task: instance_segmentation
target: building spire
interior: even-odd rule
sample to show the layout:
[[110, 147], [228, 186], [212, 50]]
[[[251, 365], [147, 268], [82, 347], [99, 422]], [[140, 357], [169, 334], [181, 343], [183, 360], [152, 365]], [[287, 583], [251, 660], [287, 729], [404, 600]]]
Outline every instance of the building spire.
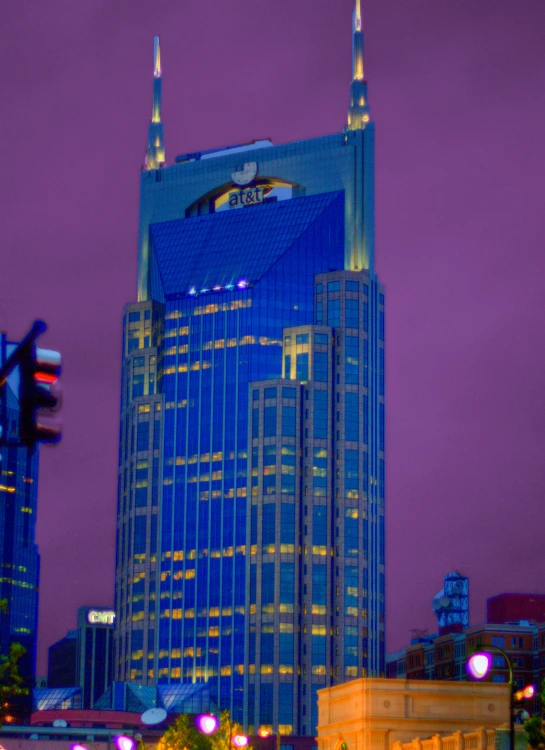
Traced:
[[161, 119], [161, 107], [162, 85], [159, 36], [154, 36], [154, 71], [153, 94], [152, 116], [148, 131], [148, 140], [145, 169], [149, 170], [161, 168], [165, 162], [164, 129]]
[[364, 129], [366, 125], [370, 120], [369, 110], [367, 96], [367, 84], [364, 78], [364, 62], [363, 58], [364, 48], [364, 38], [362, 29], [361, 0], [355, 0], [355, 7], [353, 15], [353, 74], [350, 92], [351, 97], [350, 106], [348, 114], [348, 130]]

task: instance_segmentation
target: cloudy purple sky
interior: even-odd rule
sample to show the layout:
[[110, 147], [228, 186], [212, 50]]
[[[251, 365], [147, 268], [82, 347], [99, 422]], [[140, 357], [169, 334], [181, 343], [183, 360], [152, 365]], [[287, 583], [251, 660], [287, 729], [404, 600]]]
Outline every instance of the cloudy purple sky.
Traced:
[[[387, 288], [388, 498], [388, 650], [404, 646], [411, 628], [435, 628], [430, 600], [453, 568], [471, 577], [471, 622], [484, 621], [484, 598], [506, 591], [545, 591], [543, 540], [545, 487], [545, 348], [544, 259], [545, 2], [538, 0], [363, 0], [370, 103], [377, 130], [377, 268]], [[2, 269], [0, 328], [17, 340], [38, 316], [51, 326], [42, 343], [64, 354], [64, 439], [59, 447], [42, 449], [37, 537], [42, 557], [39, 672], [46, 672], [46, 648], [74, 625], [78, 605], [113, 603], [114, 543], [122, 306], [135, 298], [139, 169], [143, 161], [151, 103], [153, 35], [161, 35], [165, 132], [168, 162], [179, 153], [267, 137], [278, 143], [340, 131], [344, 127], [350, 82], [352, 0], [139, 0], [57, 0], [49, 2], [23, 0], [6, 5], [0, 30]]]

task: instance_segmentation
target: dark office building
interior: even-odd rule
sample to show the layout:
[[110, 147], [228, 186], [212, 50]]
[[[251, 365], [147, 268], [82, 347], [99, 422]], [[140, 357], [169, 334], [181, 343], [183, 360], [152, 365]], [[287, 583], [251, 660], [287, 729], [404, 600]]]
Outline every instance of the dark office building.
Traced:
[[499, 624], [524, 620], [535, 623], [541, 623], [545, 622], [545, 594], [504, 593], [487, 599], [487, 622]]
[[48, 652], [48, 667], [47, 688], [66, 687], [72, 687], [76, 685], [77, 659], [77, 630], [73, 630], [68, 632], [66, 636], [49, 647]]
[[78, 628], [69, 632], [64, 638], [49, 647], [48, 680], [47, 690], [40, 691], [40, 699], [45, 706], [48, 694], [54, 695], [51, 689], [62, 687], [78, 687], [81, 691], [77, 706], [85, 709], [92, 708], [95, 702], [106, 692], [112, 681], [113, 649], [113, 636], [115, 616], [113, 610], [102, 607], [80, 607], [78, 611]]

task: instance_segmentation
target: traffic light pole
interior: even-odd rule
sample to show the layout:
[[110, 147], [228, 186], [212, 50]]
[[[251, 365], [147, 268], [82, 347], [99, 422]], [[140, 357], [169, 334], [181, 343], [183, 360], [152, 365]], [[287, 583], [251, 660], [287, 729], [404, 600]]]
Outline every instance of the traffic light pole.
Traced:
[[47, 330], [47, 326], [45, 322], [37, 319], [33, 324], [31, 329], [17, 346], [0, 369], [0, 390], [4, 387], [8, 377], [12, 371], [27, 354], [29, 350], [35, 342], [37, 338]]
[[6, 419], [5, 400], [5, 393], [3, 391], [9, 376], [15, 367], [26, 357], [39, 336], [43, 334], [47, 329], [47, 324], [41, 320], [35, 320], [30, 330], [9, 356], [0, 368], [0, 405], [1, 409], [0, 416], [0, 445], [7, 444], [3, 426]]

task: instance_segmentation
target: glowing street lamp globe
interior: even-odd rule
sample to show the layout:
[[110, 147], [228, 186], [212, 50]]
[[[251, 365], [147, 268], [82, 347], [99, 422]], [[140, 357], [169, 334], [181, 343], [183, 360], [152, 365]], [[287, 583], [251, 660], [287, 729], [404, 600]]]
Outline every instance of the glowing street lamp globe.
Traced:
[[200, 732], [207, 735], [213, 734], [218, 728], [219, 724], [217, 717], [210, 715], [204, 714], [197, 717], [197, 726]]
[[234, 736], [232, 741], [234, 746], [238, 748], [243, 748], [247, 746], [249, 741], [249, 739], [247, 736], [238, 734]]
[[119, 750], [134, 750], [136, 746], [136, 743], [133, 738], [125, 736], [117, 736], [115, 739], [115, 743], [118, 749]]
[[489, 672], [492, 666], [492, 655], [486, 652], [480, 652], [472, 655], [466, 662], [466, 668], [469, 675], [475, 679], [480, 680], [485, 678]]
[[514, 696], [517, 701], [526, 700], [533, 698], [535, 694], [535, 687], [533, 684], [529, 684], [521, 690], [517, 691]]

